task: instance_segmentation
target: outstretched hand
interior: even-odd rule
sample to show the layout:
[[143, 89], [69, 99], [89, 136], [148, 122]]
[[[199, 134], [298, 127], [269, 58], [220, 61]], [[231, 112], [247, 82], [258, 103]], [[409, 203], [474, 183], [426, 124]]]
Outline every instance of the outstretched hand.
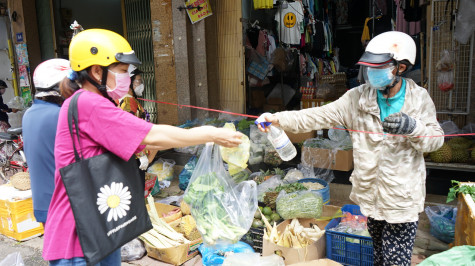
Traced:
[[384, 132], [390, 133], [393, 134], [403, 134], [401, 135], [409, 134], [413, 132], [416, 126], [416, 120], [413, 118], [402, 112], [398, 112], [390, 115], [386, 117], [383, 123], [383, 128]]
[[[275, 126], [279, 127], [280, 125], [278, 119], [275, 115], [268, 113], [264, 113], [255, 121], [259, 120], [260, 121], [265, 121], [270, 123], [274, 126]], [[265, 129], [259, 122], [257, 125], [259, 130], [263, 132], [269, 132], [269, 127], [265, 127]]]
[[231, 130], [232, 129], [220, 128], [210, 127], [210, 130], [213, 130], [212, 135], [213, 133], [213, 142], [216, 144], [229, 148], [237, 147], [238, 145], [242, 143], [242, 138], [243, 134], [239, 132]]

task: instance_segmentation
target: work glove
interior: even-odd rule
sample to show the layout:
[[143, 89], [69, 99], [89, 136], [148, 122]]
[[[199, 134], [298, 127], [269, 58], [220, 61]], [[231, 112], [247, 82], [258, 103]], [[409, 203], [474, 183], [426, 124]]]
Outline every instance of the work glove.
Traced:
[[386, 117], [383, 123], [383, 128], [384, 132], [390, 133], [393, 134], [399, 134], [404, 135], [409, 134], [413, 132], [416, 126], [416, 121], [414, 118], [410, 117], [407, 114], [400, 112], [389, 115], [390, 116]]
[[142, 170], [146, 170], [149, 164], [149, 161], [146, 155], [144, 155], [139, 158], [140, 164], [139, 169]]

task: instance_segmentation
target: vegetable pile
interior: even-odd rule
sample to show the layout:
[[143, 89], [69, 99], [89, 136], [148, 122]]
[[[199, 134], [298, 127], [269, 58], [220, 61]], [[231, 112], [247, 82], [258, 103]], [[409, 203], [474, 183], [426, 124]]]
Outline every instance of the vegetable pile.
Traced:
[[289, 184], [282, 184], [277, 186], [276, 188], [272, 189], [265, 193], [264, 198], [264, 202], [265, 204], [273, 209], [276, 209], [276, 201], [279, 194], [282, 190], [288, 192], [286, 193], [290, 193], [303, 190], [307, 190], [307, 188], [303, 185], [299, 183], [293, 183]]
[[191, 184], [190, 182], [187, 192], [184, 196], [184, 201], [191, 206], [191, 212], [193, 217], [195, 218], [197, 227], [203, 238], [204, 242], [211, 245], [215, 244], [219, 240], [228, 241], [235, 244], [248, 230], [235, 224], [235, 217], [232, 217], [225, 206], [223, 206], [221, 198], [226, 198], [225, 187], [220, 183], [217, 175], [215, 172], [211, 172], [210, 174], [198, 176]]
[[302, 218], [318, 218], [322, 215], [323, 202], [322, 197], [314, 192], [308, 191], [299, 191], [291, 193], [287, 193], [284, 191], [280, 193], [277, 199], [276, 206], [277, 211], [280, 216], [285, 219]]
[[471, 196], [474, 201], [475, 201], [475, 186], [465, 185], [460, 186], [460, 182], [455, 180], [452, 180], [451, 182], [453, 187], [451, 188], [450, 189], [447, 198], [447, 203], [452, 201], [455, 199], [456, 199], [458, 193], [466, 194]]
[[264, 232], [264, 239], [271, 241], [280, 246], [286, 247], [297, 248], [302, 248], [310, 245], [321, 238], [325, 234], [325, 230], [321, 230], [317, 225], [312, 225], [308, 229], [301, 225], [297, 219], [293, 219], [290, 224], [287, 225], [282, 233], [278, 231], [275, 222], [272, 227], [265, 219], [266, 228]]
[[160, 218], [155, 207], [155, 204], [151, 195], [147, 197], [149, 208], [149, 214], [153, 227], [154, 228], [142, 234], [139, 238], [151, 246], [157, 248], [168, 248], [191, 242], [185, 238], [183, 234], [177, 232], [168, 224], [164, 220]]
[[256, 210], [253, 221], [252, 226], [254, 228], [264, 227], [264, 219], [265, 219], [270, 222], [274, 222], [278, 223], [282, 220], [279, 214], [278, 214], [269, 207], [265, 207], [259, 206], [259, 210]]

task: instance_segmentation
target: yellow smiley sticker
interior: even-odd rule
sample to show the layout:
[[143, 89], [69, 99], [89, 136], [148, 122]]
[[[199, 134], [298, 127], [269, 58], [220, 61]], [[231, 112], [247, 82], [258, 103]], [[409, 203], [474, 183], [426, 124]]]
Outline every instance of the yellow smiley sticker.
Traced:
[[295, 26], [296, 22], [296, 15], [290, 12], [286, 14], [285, 15], [283, 19], [284, 26], [288, 28], [293, 28]]

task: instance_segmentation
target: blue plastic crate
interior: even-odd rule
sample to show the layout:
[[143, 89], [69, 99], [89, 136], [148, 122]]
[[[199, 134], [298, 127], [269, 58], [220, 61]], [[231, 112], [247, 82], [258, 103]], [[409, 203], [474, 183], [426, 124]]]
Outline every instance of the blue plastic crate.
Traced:
[[[329, 222], [325, 228], [326, 232], [326, 249], [327, 257], [344, 265], [373, 266], [373, 243], [371, 237], [362, 236], [339, 232], [330, 231], [331, 229], [339, 225], [341, 218], [334, 218]], [[352, 214], [362, 215], [359, 206], [355, 205], [346, 205], [342, 207], [342, 212], [349, 212]]]

